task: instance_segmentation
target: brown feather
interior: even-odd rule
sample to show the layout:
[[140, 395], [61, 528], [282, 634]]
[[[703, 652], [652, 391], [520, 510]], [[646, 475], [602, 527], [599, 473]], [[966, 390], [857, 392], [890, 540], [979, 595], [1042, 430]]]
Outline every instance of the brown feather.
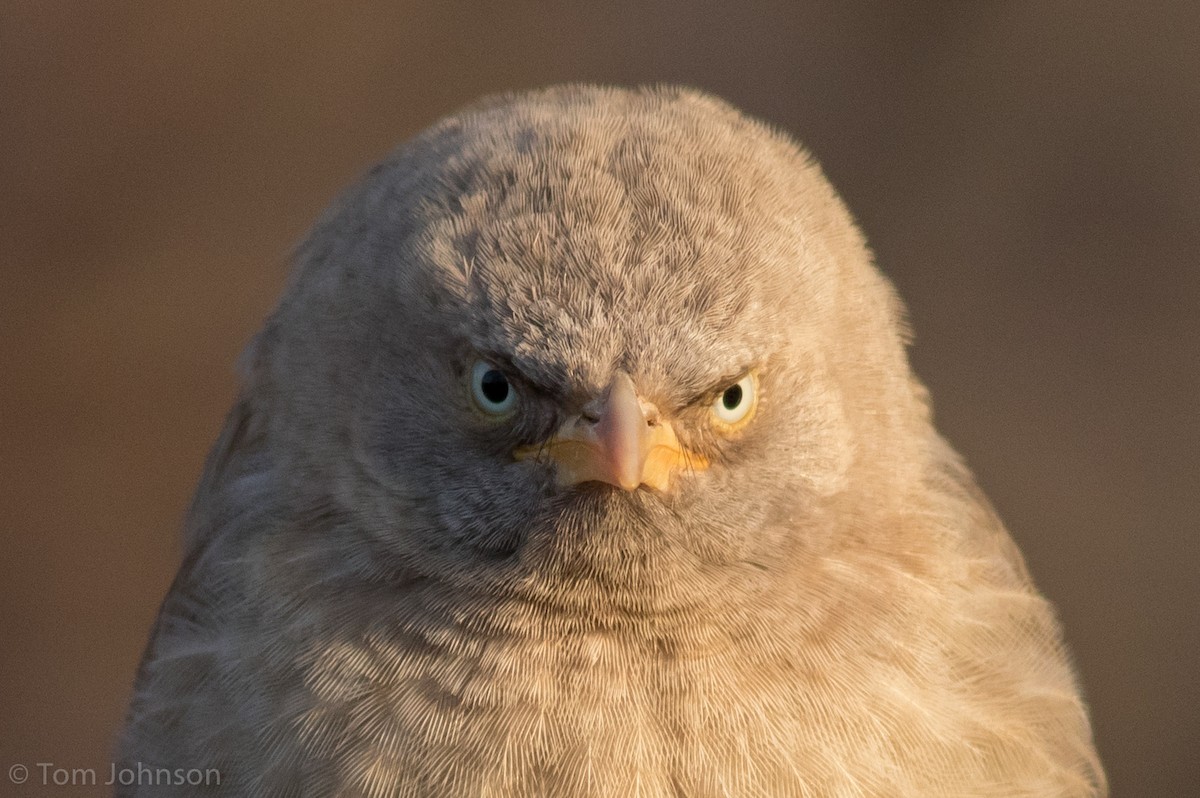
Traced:
[[[932, 427], [925, 391], [908, 370], [905, 312], [840, 200], [809, 158], [785, 136], [696, 91], [666, 87], [632, 90], [572, 86], [487, 99], [438, 123], [378, 166], [327, 212], [296, 256], [296, 276], [248, 356], [244, 391], [210, 457], [188, 523], [188, 555], [151, 635], [122, 747], [126, 764], [220, 769], [222, 795], [525, 796], [1104, 796], [1108, 790], [1053, 610], [1034, 588], [1019, 552], [963, 464]], [[512, 458], [595, 398], [619, 368], [673, 422], [682, 442], [712, 465], [674, 480], [668, 492], [556, 485], [548, 464]], [[465, 377], [481, 356], [505, 370], [522, 403], [510, 420], [490, 421], [473, 409]], [[712, 395], [750, 366], [760, 377], [757, 416], [731, 435], [708, 422]], [[200, 789], [162, 783], [131, 788], [129, 795], [189, 794]]]

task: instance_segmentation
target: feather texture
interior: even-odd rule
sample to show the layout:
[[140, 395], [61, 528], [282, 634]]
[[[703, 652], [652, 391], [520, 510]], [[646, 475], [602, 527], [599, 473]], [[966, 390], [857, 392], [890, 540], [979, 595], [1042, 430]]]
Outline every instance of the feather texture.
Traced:
[[[571, 86], [487, 99], [440, 122], [399, 150], [333, 205], [297, 253], [294, 279], [244, 360], [244, 391], [210, 457], [187, 523], [187, 556], [151, 635], [122, 744], [126, 763], [219, 769], [222, 794], [265, 796], [995, 796], [1105, 796], [1088, 721], [1052, 609], [1036, 591], [1015, 546], [965, 468], [932, 427], [926, 395], [907, 367], [904, 311], [846, 210], [814, 163], [789, 139], [701, 92], [667, 87], [627, 90]], [[673, 421], [682, 442], [714, 464], [707, 471], [682, 474], [668, 492], [557, 485], [543, 463], [513, 461], [513, 447], [536, 443], [601, 391], [618, 368]], [[757, 418], [734, 437], [706, 425], [707, 393], [751, 366], [762, 376]], [[504, 366], [521, 398], [520, 412], [504, 425], [480, 419], [463, 385], [476, 356]], [[190, 794], [197, 786], [133, 784], [129, 795]]]

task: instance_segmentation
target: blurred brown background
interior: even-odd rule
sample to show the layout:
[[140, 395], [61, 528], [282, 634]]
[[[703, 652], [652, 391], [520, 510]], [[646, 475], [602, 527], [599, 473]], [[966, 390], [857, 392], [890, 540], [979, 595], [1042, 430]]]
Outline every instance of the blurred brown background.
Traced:
[[683, 82], [708, 89], [795, 133], [815, 152], [864, 225], [881, 263], [907, 300], [917, 333], [914, 366], [931, 387], [941, 428], [969, 460], [1025, 552], [1042, 588], [1059, 606], [1094, 712], [1094, 723], [1116, 796], [1192, 795], [1200, 781], [1200, 98], [1200, 3], [887, 2], [597, 3], [333, 2], [143, 2], [3, 2], [0, 6], [0, 396], [0, 795], [41, 794], [7, 783], [9, 764], [45, 762], [104, 770], [143, 641], [177, 561], [179, 521], [206, 451], [235, 392], [232, 363], [282, 288], [289, 250], [332, 195], [399, 141], [480, 93], [566, 81]]

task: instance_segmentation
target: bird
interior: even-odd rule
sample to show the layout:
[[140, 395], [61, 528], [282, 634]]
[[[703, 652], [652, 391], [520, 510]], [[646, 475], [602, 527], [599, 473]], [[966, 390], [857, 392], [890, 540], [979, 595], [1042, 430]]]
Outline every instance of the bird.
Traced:
[[959, 456], [934, 428], [929, 395], [908, 364], [908, 315], [847, 208], [812, 157], [789, 135], [696, 88], [566, 85], [490, 96], [449, 115], [401, 146], [332, 204], [294, 254], [291, 282], [240, 360], [240, 392], [206, 464], [184, 526], [184, 559], [150, 634], [117, 750], [120, 763], [138, 778], [118, 795], [628, 797], [805, 796], [1106, 796], [1108, 787], [1055, 609], [1040, 593], [1009, 534]]

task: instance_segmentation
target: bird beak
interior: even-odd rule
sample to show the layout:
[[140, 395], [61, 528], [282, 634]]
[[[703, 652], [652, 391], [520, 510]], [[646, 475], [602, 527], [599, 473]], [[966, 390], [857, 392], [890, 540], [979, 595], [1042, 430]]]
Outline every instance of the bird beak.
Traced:
[[667, 490], [674, 471], [682, 469], [696, 471], [706, 469], [710, 463], [703, 456], [683, 449], [670, 423], [660, 418], [656, 409], [638, 396], [632, 380], [625, 372], [618, 372], [611, 381], [602, 399], [586, 408], [581, 415], [568, 419], [546, 443], [518, 448], [513, 455], [519, 460], [552, 461], [556, 466], [558, 485], [565, 486], [599, 480], [631, 492], [643, 484], [661, 491]]

